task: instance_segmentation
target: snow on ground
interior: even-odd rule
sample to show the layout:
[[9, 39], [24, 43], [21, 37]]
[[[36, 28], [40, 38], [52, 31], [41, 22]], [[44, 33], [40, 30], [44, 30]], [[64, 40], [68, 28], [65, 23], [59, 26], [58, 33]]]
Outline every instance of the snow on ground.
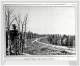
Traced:
[[[38, 40], [42, 38], [37, 38], [35, 40], [29, 40], [26, 43], [27, 46], [26, 46], [26, 48], [24, 49], [24, 53], [26, 53], [31, 55], [74, 55], [75, 54], [75, 49], [74, 48], [63, 47], [63, 46], [56, 46], [56, 45], [46, 44], [46, 43], [40, 42]], [[43, 37], [42, 37], [43, 38]]]

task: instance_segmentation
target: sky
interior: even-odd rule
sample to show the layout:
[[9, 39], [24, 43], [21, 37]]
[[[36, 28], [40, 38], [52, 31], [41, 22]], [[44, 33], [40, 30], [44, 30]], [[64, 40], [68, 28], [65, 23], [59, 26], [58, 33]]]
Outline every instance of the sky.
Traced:
[[31, 31], [35, 33], [44, 34], [65, 34], [74, 35], [75, 33], [75, 8], [73, 7], [63, 7], [55, 6], [57, 7], [53, 6], [12, 6], [8, 8], [14, 9], [14, 13], [17, 15], [21, 15], [21, 20], [23, 21], [24, 20], [24, 16], [27, 14], [28, 14], [27, 29], [27, 31]]

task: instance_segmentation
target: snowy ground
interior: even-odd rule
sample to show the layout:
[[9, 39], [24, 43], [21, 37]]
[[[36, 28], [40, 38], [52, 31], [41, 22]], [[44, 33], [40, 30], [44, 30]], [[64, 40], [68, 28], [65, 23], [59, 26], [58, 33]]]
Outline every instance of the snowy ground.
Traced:
[[62, 46], [58, 46], [45, 43], [39, 41], [40, 39], [45, 38], [47, 37], [42, 37], [40, 38], [33, 39], [31, 40], [27, 40], [26, 43], [26, 47], [24, 49], [24, 54], [37, 55], [74, 55], [75, 53], [75, 48], [70, 48]]

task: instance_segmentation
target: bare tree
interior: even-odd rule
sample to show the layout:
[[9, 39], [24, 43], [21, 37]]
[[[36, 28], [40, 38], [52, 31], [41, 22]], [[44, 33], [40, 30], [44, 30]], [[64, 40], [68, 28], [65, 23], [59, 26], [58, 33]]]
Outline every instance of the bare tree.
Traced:
[[7, 26], [8, 31], [9, 30], [12, 23], [16, 18], [17, 17], [13, 14], [14, 10], [9, 8], [5, 8], [5, 19]]
[[10, 45], [11, 47], [10, 38], [10, 33], [9, 35], [10, 26], [15, 19], [15, 15], [11, 15], [13, 14], [13, 10], [9, 8], [5, 8], [5, 21], [7, 28], [6, 26], [7, 30], [7, 34], [8, 38], [7, 37], [8, 42], [8, 46], [7, 50], [8, 48], [7, 52], [8, 50], [8, 56], [10, 53]]
[[26, 25], [28, 24], [28, 14], [26, 14], [24, 18], [25, 28], [25, 33], [24, 31], [25, 39], [25, 47], [27, 47], [26, 42], [27, 42], [26, 35], [26, 27], [27, 29]]
[[18, 25], [18, 30], [20, 33], [20, 28], [21, 18], [19, 14], [16, 18], [15, 16], [15, 19]]
[[[9, 49], [11, 48], [10, 35], [9, 30], [10, 32], [10, 27], [15, 20], [16, 20], [16, 22], [18, 25], [18, 29], [19, 33], [21, 28], [22, 30], [22, 35], [23, 33], [22, 37], [24, 38], [21, 39], [26, 40], [26, 27], [28, 16], [28, 14], [26, 14], [23, 21], [21, 19], [20, 15], [16, 16], [14, 13], [14, 10], [9, 8], [10, 7], [5, 7], [5, 19], [6, 27], [7, 31], [6, 29], [8, 38], [7, 39], [8, 42], [8, 46], [7, 50], [8, 48], [7, 52], [8, 50], [8, 55], [9, 55], [11, 50]], [[20, 25], [21, 25], [21, 26], [20, 27]], [[23, 36], [24, 34], [24, 37]], [[19, 43], [20, 45], [20, 42]]]
[[[17, 18], [16, 16], [16, 20], [18, 24], [18, 26], [19, 32], [21, 28], [22, 30], [21, 29], [22, 37], [21, 39], [24, 40], [25, 44], [26, 42], [26, 28], [28, 16], [28, 15], [27, 13], [24, 17], [24, 20], [22, 22], [21, 17], [19, 14]], [[21, 43], [21, 47], [22, 49], [21, 49], [23, 53], [23, 50], [24, 43]], [[20, 43], [20, 42], [19, 41], [19, 43]]]

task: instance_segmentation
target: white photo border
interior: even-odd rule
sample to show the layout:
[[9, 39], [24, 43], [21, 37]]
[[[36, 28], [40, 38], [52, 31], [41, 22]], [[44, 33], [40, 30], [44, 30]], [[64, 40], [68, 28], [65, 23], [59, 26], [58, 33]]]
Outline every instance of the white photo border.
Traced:
[[[1, 44], [3, 44], [1, 47], [2, 51], [1, 52], [2, 64], [4, 64], [8, 61], [13, 60], [15, 61], [20, 60], [27, 60], [25, 61], [34, 60], [32, 61], [36, 60], [40, 60], [38, 61], [43, 60], [53, 60], [51, 61], [56, 60], [60, 60], [64, 61], [65, 60], [69, 61], [74, 60], [78, 61], [79, 53], [79, 23], [78, 16], [79, 18], [78, 11], [79, 8], [78, 7], [78, 2], [63, 2], [65, 1], [56, 2], [42, 1], [38, 1], [40, 2], [36, 1], [34, 2], [30, 1], [26, 2], [28, 1], [19, 2], [13, 1], [3, 1], [1, 5], [2, 7], [2, 12], [1, 10], [2, 14], [1, 16], [2, 18], [1, 17], [2, 21], [1, 19], [2, 23], [1, 21], [2, 27], [1, 25], [2, 29], [1, 32], [2, 30], [1, 37], [2, 39]], [[6, 49], [5, 44], [6, 46], [5, 39], [5, 21], [4, 16], [5, 18], [4, 13], [4, 7], [5, 5], [9, 6], [13, 5], [18, 6], [53, 6], [68, 7], [74, 7], [75, 9], [75, 31], [76, 35], [75, 33], [76, 41], [75, 39], [76, 51], [76, 55], [55, 55], [57, 56], [51, 55], [30, 55], [26, 56], [22, 55], [16, 56], [6, 56], [6, 52], [5, 54]]]

